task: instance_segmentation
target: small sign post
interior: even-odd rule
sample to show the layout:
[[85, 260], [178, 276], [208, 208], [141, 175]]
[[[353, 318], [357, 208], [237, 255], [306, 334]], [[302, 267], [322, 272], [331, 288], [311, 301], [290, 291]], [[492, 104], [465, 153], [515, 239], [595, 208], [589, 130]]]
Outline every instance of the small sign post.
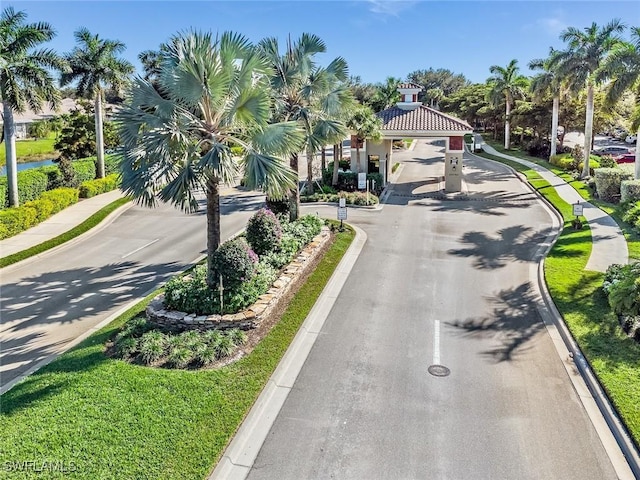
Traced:
[[337, 219], [340, 220], [340, 228], [341, 232], [343, 228], [343, 220], [347, 220], [347, 209], [345, 206], [341, 207], [339, 205], [337, 212]]
[[583, 215], [583, 206], [579, 201], [574, 204], [572, 204], [573, 214], [575, 217], [574, 222], [573, 220], [573, 225], [575, 229], [581, 229], [582, 227], [582, 223], [579, 218], [579, 217]]
[[361, 172], [359, 173], [358, 174], [358, 189], [361, 190], [365, 189], [367, 187], [366, 174], [367, 176], [366, 172]]

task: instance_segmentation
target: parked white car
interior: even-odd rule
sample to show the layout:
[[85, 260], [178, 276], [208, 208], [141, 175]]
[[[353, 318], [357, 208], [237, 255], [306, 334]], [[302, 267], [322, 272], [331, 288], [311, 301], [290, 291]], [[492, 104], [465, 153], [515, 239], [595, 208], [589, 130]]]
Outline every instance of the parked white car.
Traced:
[[625, 139], [625, 143], [630, 144], [635, 144], [637, 141], [637, 136], [635, 135], [628, 135]]

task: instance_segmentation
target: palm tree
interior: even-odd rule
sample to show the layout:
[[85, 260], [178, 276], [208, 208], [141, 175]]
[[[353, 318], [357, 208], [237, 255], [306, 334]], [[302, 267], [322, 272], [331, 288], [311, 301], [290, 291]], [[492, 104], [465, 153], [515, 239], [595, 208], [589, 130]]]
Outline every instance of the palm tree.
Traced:
[[386, 109], [394, 105], [401, 100], [401, 95], [398, 88], [401, 82], [400, 78], [387, 77], [384, 83], [376, 85], [376, 90], [371, 105], [374, 111], [378, 112]]
[[3, 104], [3, 138], [5, 142], [9, 206], [18, 206], [17, 161], [15, 144], [16, 140], [14, 118], [14, 112], [23, 113], [28, 107], [35, 112], [40, 111], [44, 102], [48, 102], [52, 108], [58, 108], [60, 96], [49, 69], [64, 69], [64, 63], [57, 54], [48, 49], [32, 50], [37, 46], [56, 37], [53, 28], [46, 22], [25, 24], [26, 12], [17, 12], [11, 7], [6, 7], [0, 16], [0, 99]]
[[571, 27], [562, 32], [560, 38], [569, 45], [566, 50], [558, 52], [552, 62], [562, 77], [566, 78], [571, 89], [575, 91], [579, 91], [586, 87], [587, 91], [587, 98], [585, 124], [584, 157], [584, 166], [582, 174], [583, 178], [589, 176], [589, 158], [592, 146], [593, 132], [594, 97], [594, 88], [598, 83], [598, 72], [601, 65], [605, 62], [608, 55], [621, 40], [617, 34], [621, 33], [625, 27], [617, 18], [600, 28], [594, 21], [590, 27], [586, 27], [584, 31]]
[[541, 70], [541, 73], [537, 75], [532, 79], [530, 87], [534, 95], [539, 98], [550, 93], [553, 99], [552, 114], [552, 121], [550, 141], [550, 157], [556, 155], [556, 151], [559, 110], [559, 101], [562, 88], [562, 82], [555, 68], [554, 57], [558, 52], [551, 47], [548, 59], [538, 59], [532, 60], [529, 64], [529, 68], [533, 70]]
[[[326, 67], [318, 67], [315, 62], [314, 55], [327, 51], [324, 42], [317, 36], [305, 33], [296, 41], [287, 40], [284, 54], [280, 53], [279, 44], [277, 38], [265, 38], [258, 45], [260, 52], [271, 65], [273, 73], [270, 81], [276, 100], [273, 117], [277, 121], [297, 121], [301, 126], [305, 135], [304, 150], [307, 157], [307, 193], [313, 193], [313, 179], [312, 164], [315, 153], [326, 144], [341, 141], [347, 132], [344, 126], [338, 119], [344, 103], [349, 101], [350, 95], [346, 82], [348, 77], [346, 61], [338, 56]], [[299, 217], [299, 192], [297, 188], [290, 192], [289, 204], [291, 220]], [[297, 172], [299, 152], [293, 152], [290, 158], [290, 167]]]
[[374, 141], [378, 141], [381, 137], [381, 119], [375, 115], [370, 107], [360, 105], [352, 111], [352, 112], [346, 123], [346, 125], [356, 137], [356, 153], [357, 171], [360, 172], [363, 170], [360, 157], [360, 143], [368, 138]]
[[[155, 206], [157, 198], [181, 207], [184, 211], [193, 212], [199, 208], [195, 192], [203, 189], [206, 194], [208, 277], [208, 286], [215, 286], [215, 277], [211, 262], [213, 253], [220, 244], [220, 185], [234, 181], [241, 169], [248, 188], [265, 188], [268, 194], [275, 198], [281, 197], [296, 184], [297, 174], [287, 167], [280, 158], [301, 147], [302, 135], [296, 122], [268, 123], [271, 110], [268, 83], [269, 66], [244, 37], [228, 31], [215, 39], [210, 33], [191, 32], [174, 38], [162, 56], [157, 90], [149, 80], [136, 78], [123, 107], [116, 115], [123, 142], [122, 191], [132, 195], [143, 205]], [[238, 162], [231, 153], [231, 146], [242, 146], [243, 158]]]
[[524, 98], [526, 89], [528, 86], [528, 82], [527, 78], [519, 74], [518, 60], [514, 59], [505, 67], [494, 65], [490, 67], [490, 72], [494, 75], [487, 80], [491, 86], [490, 95], [491, 101], [496, 105], [503, 97], [505, 101], [505, 149], [510, 149], [510, 120], [511, 108], [516, 98]]
[[426, 91], [426, 96], [430, 103], [430, 107], [439, 110], [439, 105], [440, 101], [444, 99], [445, 95], [442, 89], [438, 87], [430, 89]]
[[[633, 115], [632, 128], [638, 131], [636, 136], [640, 138], [640, 27], [631, 27], [631, 42], [621, 43], [613, 49], [602, 67], [598, 77], [599, 81], [611, 80], [607, 87], [607, 93], [606, 102], [610, 105], [615, 104], [623, 95], [627, 91], [631, 90], [635, 95], [636, 107]], [[640, 179], [640, 149], [636, 147], [635, 168], [635, 179]]]
[[127, 47], [119, 41], [100, 39], [98, 35], [92, 35], [84, 26], [74, 33], [78, 46], [65, 56], [70, 66], [70, 71], [61, 76], [61, 85], [65, 86], [75, 81], [78, 82], [76, 88], [78, 94], [83, 97], [93, 99], [96, 135], [97, 165], [96, 174], [97, 178], [103, 178], [105, 173], [104, 163], [103, 119], [102, 101], [105, 88], [118, 90], [125, 84], [128, 78], [134, 71], [134, 66], [127, 61], [116, 57]]

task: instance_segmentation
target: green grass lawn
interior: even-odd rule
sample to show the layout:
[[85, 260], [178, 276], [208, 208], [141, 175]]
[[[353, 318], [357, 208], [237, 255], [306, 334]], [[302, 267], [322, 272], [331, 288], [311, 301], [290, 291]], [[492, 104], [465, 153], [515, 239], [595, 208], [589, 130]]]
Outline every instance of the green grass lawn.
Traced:
[[[20, 140], [16, 141], [16, 149], [17, 161], [20, 163], [55, 158], [59, 155], [54, 148], [55, 138], [55, 134], [51, 134], [48, 138], [35, 140], [31, 139], [25, 140]], [[6, 164], [6, 150], [4, 142], [0, 147], [0, 167]]]
[[[73, 463], [75, 472], [47, 474], [46, 478], [123, 479], [203, 479], [212, 469], [278, 363], [354, 237], [354, 232], [350, 229], [340, 234], [311, 276], [294, 298], [278, 324], [250, 355], [231, 365], [218, 370], [185, 371], [148, 368], [108, 358], [104, 354], [104, 342], [114, 335], [123, 323], [143, 311], [145, 304], [140, 304], [66, 354], [26, 379], [0, 398], [0, 450], [3, 462], [27, 460]], [[19, 478], [44, 478], [36, 472], [20, 472]], [[0, 477], [7, 473], [0, 469]]]
[[[545, 277], [551, 295], [576, 341], [608, 394], [614, 406], [623, 420], [636, 444], [640, 446], [640, 345], [624, 335], [615, 315], [611, 313], [607, 300], [601, 289], [603, 274], [584, 270], [591, 251], [592, 243], [589, 229], [575, 230], [569, 225], [572, 217], [571, 206], [559, 198], [552, 187], [532, 170], [518, 163], [482, 153], [482, 156], [510, 165], [527, 176], [529, 182], [560, 211], [564, 219], [563, 230], [545, 262]], [[640, 259], [640, 240], [637, 235], [625, 232], [631, 258]], [[607, 208], [614, 211], [615, 207], [607, 203]], [[622, 228], [627, 228], [619, 221]]]

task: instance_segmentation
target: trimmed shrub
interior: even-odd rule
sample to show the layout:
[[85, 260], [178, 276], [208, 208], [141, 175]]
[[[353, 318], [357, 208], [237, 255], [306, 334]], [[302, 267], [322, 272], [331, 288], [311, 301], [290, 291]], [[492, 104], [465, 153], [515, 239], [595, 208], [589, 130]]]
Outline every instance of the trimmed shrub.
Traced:
[[551, 145], [549, 141], [542, 139], [535, 139], [525, 144], [525, 148], [528, 154], [536, 157], [545, 159], [549, 157], [551, 148]]
[[82, 183], [86, 181], [96, 179], [96, 167], [95, 163], [96, 159], [95, 157], [88, 157], [88, 158], [80, 160], [73, 161], [71, 165], [76, 174], [76, 178], [79, 183]]
[[105, 165], [105, 176], [113, 174], [118, 174], [120, 171], [120, 166], [122, 159], [122, 155], [116, 154], [112, 154], [108, 155], [105, 155], [104, 161]]
[[595, 177], [596, 191], [599, 198], [605, 201], [612, 202], [618, 202], [620, 198], [622, 180], [631, 179], [629, 178], [633, 175], [619, 168], [599, 168], [594, 171]]
[[638, 201], [627, 206], [626, 210], [622, 217], [624, 221], [632, 225], [634, 225], [640, 218], [640, 201]]
[[[599, 158], [599, 161], [600, 167], [605, 168], [617, 168], [617, 163], [614, 158], [610, 155], [604, 155]], [[590, 160], [590, 164], [591, 166], [591, 162]]]
[[79, 194], [80, 198], [90, 198], [103, 193], [111, 191], [117, 188], [119, 178], [117, 174], [110, 174], [104, 178], [89, 180], [82, 183], [79, 188]]
[[603, 284], [603, 287], [608, 294], [609, 303], [615, 314], [622, 315], [640, 315], [640, 263], [621, 266], [616, 266], [610, 273], [609, 268], [605, 277], [605, 282], [608, 281], [608, 285]]
[[630, 201], [636, 201], [640, 200], [640, 180], [623, 180], [621, 183], [621, 202]]
[[167, 309], [195, 313], [199, 315], [217, 313], [219, 307], [218, 292], [211, 290], [206, 283], [207, 271], [206, 265], [198, 265], [187, 275], [179, 275], [172, 278], [166, 283], [165, 288], [164, 304]]
[[278, 247], [282, 233], [282, 228], [279, 221], [271, 210], [261, 209], [248, 220], [246, 231], [246, 237], [248, 242], [251, 247], [258, 255], [262, 255], [274, 250]]
[[289, 205], [289, 201], [287, 198], [281, 199], [272, 199], [268, 197], [265, 199], [266, 208], [275, 214], [278, 218], [286, 216], [288, 219], [289, 212], [290, 210]]
[[244, 238], [238, 237], [222, 244], [214, 253], [212, 257], [212, 265], [215, 271], [216, 280], [218, 280], [218, 276], [222, 276], [223, 288], [228, 289], [233, 288], [243, 282], [251, 279], [255, 272], [258, 257]]

